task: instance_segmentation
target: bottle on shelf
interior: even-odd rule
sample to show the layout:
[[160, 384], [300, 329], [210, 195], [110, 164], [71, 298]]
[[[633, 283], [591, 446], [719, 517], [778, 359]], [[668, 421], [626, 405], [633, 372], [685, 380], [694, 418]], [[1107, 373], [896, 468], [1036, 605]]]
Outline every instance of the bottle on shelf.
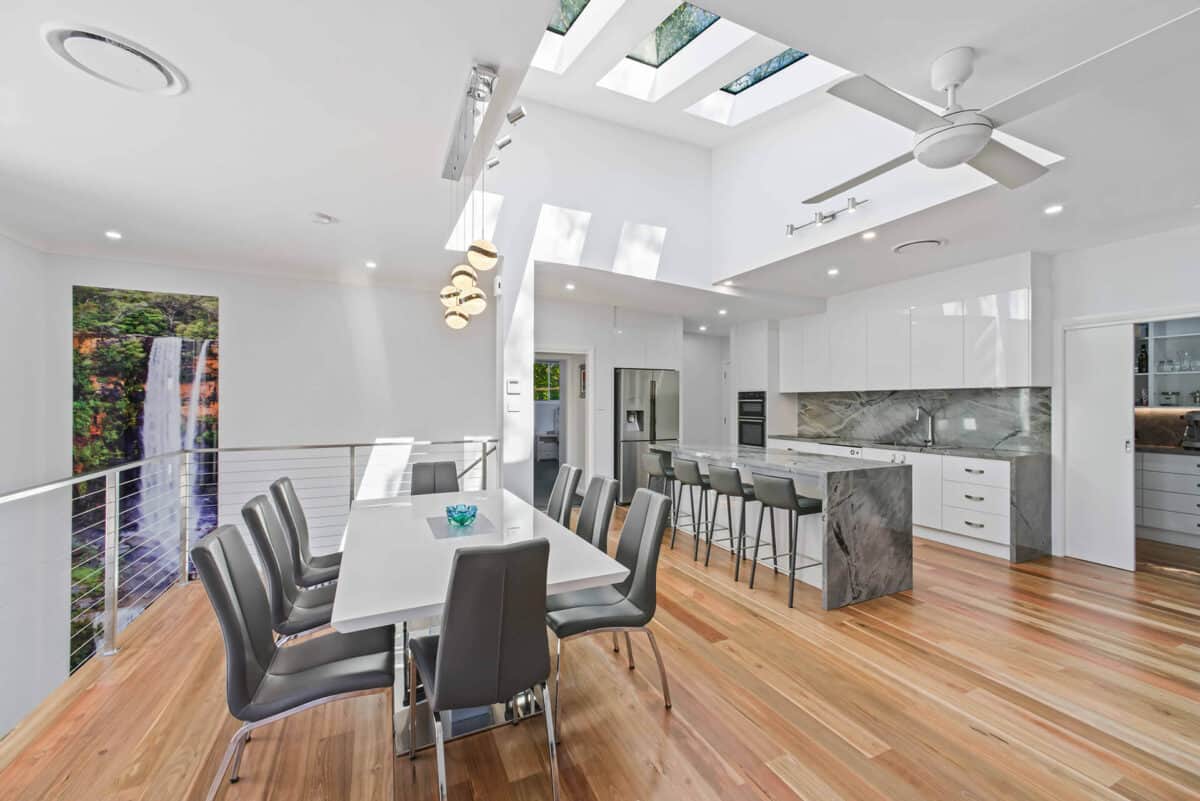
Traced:
[[1149, 360], [1147, 347], [1146, 343], [1142, 343], [1137, 356], [1136, 371], [1139, 373], [1146, 373], [1149, 369]]

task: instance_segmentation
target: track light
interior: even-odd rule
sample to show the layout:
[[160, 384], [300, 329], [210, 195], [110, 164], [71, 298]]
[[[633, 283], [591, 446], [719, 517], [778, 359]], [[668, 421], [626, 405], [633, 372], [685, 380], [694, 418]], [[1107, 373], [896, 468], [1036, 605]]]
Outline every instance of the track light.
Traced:
[[850, 213], [854, 213], [861, 204], [860, 202], [853, 197], [848, 197], [847, 203], [846, 212]]
[[487, 160], [486, 165], [487, 169], [492, 169], [496, 167], [501, 163], [500, 159], [496, 157], [493, 157]]
[[506, 118], [510, 125], [514, 125], [521, 120], [526, 117], [526, 111], [523, 105], [518, 105], [506, 114]]
[[505, 135], [496, 141], [495, 145], [498, 150], [502, 150], [511, 144], [513, 140], [511, 136]]
[[853, 213], [861, 206], [869, 202], [868, 200], [859, 200], [853, 197], [848, 197], [845, 207], [830, 211], [814, 211], [812, 221], [799, 225], [789, 223], [786, 227], [786, 235], [791, 238], [796, 232], [811, 226], [822, 226], [835, 221], [842, 213]]

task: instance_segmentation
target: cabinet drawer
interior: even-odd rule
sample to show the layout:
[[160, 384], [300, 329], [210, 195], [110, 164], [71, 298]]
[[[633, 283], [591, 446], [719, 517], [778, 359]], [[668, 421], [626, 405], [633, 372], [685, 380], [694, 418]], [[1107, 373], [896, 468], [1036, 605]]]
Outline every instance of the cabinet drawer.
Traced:
[[1142, 487], [1144, 492], [1153, 490], [1180, 493], [1192, 495], [1200, 495], [1200, 476], [1191, 476], [1179, 474], [1148, 471], [1144, 471]]
[[943, 459], [943, 476], [945, 480], [987, 485], [1006, 488], [1010, 487], [1010, 463], [1002, 460], [980, 459], [946, 456]]
[[1179, 532], [1185, 532], [1200, 535], [1200, 515], [1188, 514], [1146, 508], [1142, 510], [1142, 525], [1149, 527]]
[[966, 510], [948, 506], [943, 506], [942, 526], [945, 530], [971, 537], [1005, 545], [1009, 544], [1011, 539], [1010, 521], [1008, 516]]
[[1143, 492], [1139, 504], [1145, 508], [1175, 512], [1185, 513], [1193, 515], [1200, 515], [1200, 495], [1192, 495], [1177, 493], [1148, 490]]
[[943, 505], [971, 511], [978, 511], [996, 515], [1005, 515], [1009, 514], [1010, 495], [1007, 489], [997, 487], [944, 480], [942, 494]]
[[1200, 476], [1200, 453], [1194, 455], [1184, 455], [1153, 453], [1143, 453], [1142, 470]]

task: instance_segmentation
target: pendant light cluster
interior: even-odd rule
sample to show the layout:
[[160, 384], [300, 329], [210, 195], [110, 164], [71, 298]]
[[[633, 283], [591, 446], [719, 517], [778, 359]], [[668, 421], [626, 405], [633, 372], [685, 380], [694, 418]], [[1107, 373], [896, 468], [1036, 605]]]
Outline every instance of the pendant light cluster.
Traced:
[[495, 245], [486, 239], [481, 238], [472, 242], [466, 253], [466, 262], [454, 267], [450, 275], [450, 283], [440, 291], [440, 301], [445, 308], [444, 320], [451, 329], [461, 330], [469, 324], [471, 317], [484, 313], [487, 307], [487, 297], [478, 284], [478, 273], [492, 270], [498, 262], [499, 255]]

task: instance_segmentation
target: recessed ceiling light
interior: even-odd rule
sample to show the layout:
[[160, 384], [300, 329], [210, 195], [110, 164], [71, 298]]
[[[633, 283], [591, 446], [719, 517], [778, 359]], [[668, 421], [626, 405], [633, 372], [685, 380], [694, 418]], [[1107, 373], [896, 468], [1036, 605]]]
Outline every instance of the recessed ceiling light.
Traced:
[[706, 332], [707, 330], [707, 326], [705, 325], [700, 325], [697, 329], [701, 332]]
[[46, 42], [53, 51], [71, 65], [93, 77], [134, 92], [170, 95], [181, 94], [187, 87], [187, 81], [179, 70], [163, 58], [137, 43], [101, 29], [83, 26], [69, 27], [47, 25], [41, 29]]
[[573, 291], [576, 289], [576, 285], [573, 283], [567, 283], [564, 288], [568, 291]]
[[1064, 205], [1055, 203], [1047, 206], [1043, 210], [1044, 214], [1053, 216], [1059, 214], [1064, 210]]
[[312, 222], [316, 224], [325, 225], [335, 224], [339, 221], [337, 218], [329, 214], [321, 212], [314, 212], [313, 215]]
[[372, 270], [377, 268], [378, 264], [372, 260], [367, 260], [365, 263], [365, 267]]
[[719, 315], [724, 316], [728, 314], [727, 309], [719, 309], [718, 312]]
[[832, 277], [839, 275], [839, 269], [835, 267], [832, 267], [827, 270], [827, 275]]
[[875, 239], [877, 236], [877, 232], [873, 231], [866, 231], [861, 235], [861, 239], [869, 241]]
[[104, 236], [110, 240], [117, 241], [115, 240], [120, 240], [124, 237], [121, 232], [114, 230], [106, 230]]

